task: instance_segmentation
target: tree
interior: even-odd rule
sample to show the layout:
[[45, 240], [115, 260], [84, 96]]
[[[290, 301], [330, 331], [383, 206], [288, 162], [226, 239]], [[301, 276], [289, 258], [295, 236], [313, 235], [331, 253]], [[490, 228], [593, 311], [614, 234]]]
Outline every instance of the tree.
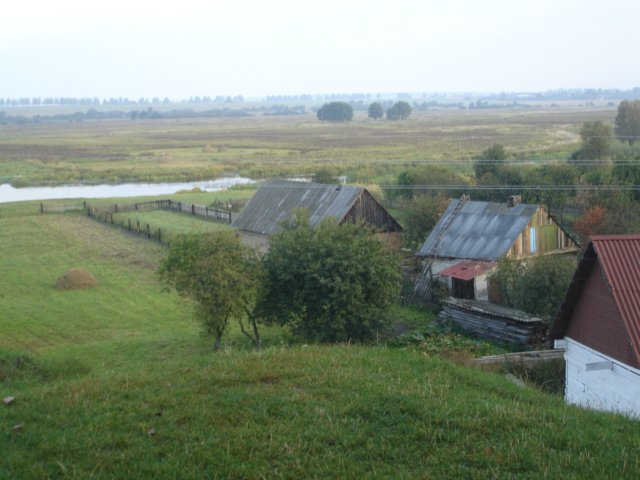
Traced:
[[594, 121], [590, 122], [585, 122], [582, 127], [580, 133], [582, 144], [579, 157], [585, 160], [601, 160], [607, 156], [609, 151], [612, 135], [612, 131], [610, 126], [601, 121]]
[[258, 264], [251, 250], [241, 245], [236, 235], [230, 232], [220, 232], [215, 234], [181, 236], [173, 242], [159, 269], [160, 280], [168, 287], [173, 288], [182, 296], [189, 298], [194, 302], [195, 317], [201, 322], [204, 333], [215, 337], [214, 350], [219, 348], [221, 340], [230, 320], [238, 319], [242, 332], [259, 347], [260, 339], [256, 323], [253, 318], [248, 318], [253, 327], [253, 335], [245, 329], [243, 319], [249, 316], [260, 288], [260, 277]]
[[332, 168], [328, 167], [321, 167], [317, 169], [313, 175], [313, 180], [315, 183], [328, 184], [334, 184], [338, 183], [338, 178], [336, 170]]
[[507, 152], [501, 144], [495, 144], [485, 150], [474, 160], [474, 170], [475, 178], [479, 179], [485, 174], [490, 173], [496, 176], [497, 174], [498, 167], [504, 164], [507, 157]]
[[387, 110], [386, 115], [388, 120], [401, 120], [405, 119], [409, 117], [412, 111], [412, 109], [409, 103], [404, 101], [399, 101], [394, 104]]
[[497, 269], [491, 276], [491, 281], [495, 281], [503, 297], [508, 305], [540, 317], [547, 322], [551, 321], [565, 295], [575, 269], [575, 260], [557, 255], [541, 255], [536, 257], [522, 261], [506, 258], [499, 261]]
[[372, 103], [371, 103], [368, 109], [368, 117], [374, 119], [379, 119], [383, 117], [385, 112], [384, 113], [384, 108], [380, 102], [374, 102]]
[[301, 210], [284, 226], [284, 230], [270, 238], [269, 249], [263, 258], [263, 266], [265, 274], [265, 291], [256, 308], [256, 313], [266, 324], [278, 324], [288, 326], [293, 333], [308, 340], [325, 342], [370, 340], [379, 332], [388, 327], [390, 307], [399, 299], [401, 273], [397, 257], [385, 249], [370, 230], [361, 224], [336, 225], [334, 220], [328, 219], [314, 228], [310, 228], [308, 214]]
[[618, 107], [618, 112], [615, 121], [615, 133], [618, 139], [623, 142], [626, 140], [631, 147], [640, 136], [640, 99], [636, 99], [632, 101], [625, 100], [620, 103]]
[[405, 212], [405, 216], [403, 237], [405, 245], [411, 248], [415, 248], [422, 244], [426, 239], [428, 234], [435, 226], [437, 222], [445, 211], [449, 203], [449, 199], [442, 192], [435, 195], [420, 195], [404, 201], [400, 205]]
[[349, 103], [343, 102], [330, 102], [323, 105], [317, 112], [317, 118], [322, 121], [337, 123], [351, 121], [353, 117], [353, 108]]

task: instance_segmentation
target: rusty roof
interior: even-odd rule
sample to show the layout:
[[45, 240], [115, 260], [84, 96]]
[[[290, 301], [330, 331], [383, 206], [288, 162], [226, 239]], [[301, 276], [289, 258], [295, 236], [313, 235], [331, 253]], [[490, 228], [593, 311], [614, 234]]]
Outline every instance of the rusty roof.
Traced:
[[469, 280], [486, 273], [498, 264], [495, 262], [467, 261], [462, 261], [437, 273], [438, 275], [451, 277], [463, 280]]
[[636, 357], [640, 362], [640, 234], [631, 234], [627, 235], [598, 235], [592, 237], [578, 266], [564, 300], [559, 310], [551, 330], [551, 338], [562, 338], [567, 328], [572, 313], [579, 299], [583, 287], [594, 263], [598, 261], [604, 272], [606, 280], [619, 312], [627, 330]]

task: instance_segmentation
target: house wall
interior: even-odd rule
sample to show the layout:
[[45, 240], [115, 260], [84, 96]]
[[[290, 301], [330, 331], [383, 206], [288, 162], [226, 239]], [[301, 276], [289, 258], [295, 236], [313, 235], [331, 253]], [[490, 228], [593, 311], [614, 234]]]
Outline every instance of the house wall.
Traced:
[[[617, 412], [634, 417], [640, 418], [640, 371], [617, 360], [596, 351], [566, 336], [567, 346], [565, 353], [566, 373], [565, 400], [569, 403], [593, 409]], [[587, 364], [597, 368], [587, 371]], [[611, 363], [608, 369], [606, 361]]]
[[370, 193], [364, 190], [342, 220], [341, 223], [347, 222], [352, 223], [362, 220], [367, 224], [378, 229], [382, 232], [400, 232], [403, 230], [394, 218], [376, 201]]
[[487, 275], [483, 274], [475, 277], [475, 299], [478, 300], [489, 301], [489, 296], [487, 280]]
[[625, 364], [640, 368], [633, 350], [629, 342], [626, 327], [610, 290], [599, 262], [595, 262], [586, 280], [579, 299], [569, 320], [565, 335], [593, 349], [618, 360]]
[[506, 255], [509, 257], [519, 258], [531, 256], [540, 253], [569, 249], [577, 249], [577, 245], [565, 233], [547, 213], [543, 208], [539, 208], [533, 216], [531, 220], [526, 227], [520, 234]]

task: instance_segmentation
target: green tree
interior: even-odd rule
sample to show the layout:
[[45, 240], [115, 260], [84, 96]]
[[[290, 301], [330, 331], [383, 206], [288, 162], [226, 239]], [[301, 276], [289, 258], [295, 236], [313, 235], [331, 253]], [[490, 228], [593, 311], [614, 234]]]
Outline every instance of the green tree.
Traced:
[[246, 335], [259, 347], [260, 341], [257, 325], [253, 318], [248, 318], [253, 327], [253, 333], [249, 333], [245, 328], [243, 320], [249, 316], [260, 289], [260, 270], [253, 251], [241, 245], [236, 235], [230, 232], [221, 232], [213, 234], [199, 235], [192, 234], [179, 237], [172, 244], [159, 269], [159, 277], [166, 287], [175, 289], [179, 295], [191, 299], [194, 303], [195, 316], [201, 323], [204, 333], [215, 337], [213, 348], [217, 350], [230, 320], [235, 319], [239, 321], [242, 332]]
[[325, 342], [369, 340], [389, 326], [389, 309], [399, 298], [401, 274], [397, 257], [385, 249], [381, 243], [368, 228], [359, 224], [336, 225], [330, 218], [314, 228], [310, 228], [308, 214], [302, 210], [296, 214], [292, 220], [284, 225], [284, 230], [270, 238], [269, 249], [263, 258], [263, 266], [265, 274], [265, 292], [256, 308], [257, 315], [267, 324], [287, 325], [293, 333], [309, 340]]
[[474, 160], [474, 170], [475, 178], [479, 179], [484, 175], [489, 173], [497, 177], [497, 172], [499, 167], [504, 165], [508, 155], [504, 147], [500, 144], [495, 144], [485, 150]]
[[328, 167], [319, 167], [313, 175], [313, 181], [317, 183], [328, 184], [334, 184], [338, 183], [338, 178], [336, 170], [332, 168]]
[[631, 101], [627, 100], [622, 101], [618, 107], [618, 112], [615, 119], [615, 133], [618, 139], [623, 142], [626, 140], [631, 147], [640, 136], [640, 99], [636, 99]]
[[412, 249], [420, 246], [426, 239], [429, 233], [434, 227], [446, 209], [449, 203], [449, 198], [442, 193], [434, 195], [419, 195], [407, 200], [402, 201], [400, 207], [405, 211], [404, 224], [403, 239], [406, 246]]
[[368, 117], [374, 119], [379, 119], [383, 117], [385, 112], [383, 107], [381, 103], [379, 102], [374, 102], [372, 103], [371, 103], [368, 109]]
[[386, 115], [388, 120], [402, 120], [408, 118], [412, 112], [412, 108], [408, 102], [403, 101], [399, 101], [394, 104], [387, 110]]
[[353, 116], [353, 108], [349, 103], [343, 102], [330, 102], [323, 105], [317, 112], [317, 118], [322, 121], [337, 123], [352, 121]]
[[599, 161], [603, 159], [608, 155], [610, 148], [612, 136], [612, 130], [610, 126], [601, 121], [591, 121], [584, 123], [581, 129], [580, 134], [582, 141], [582, 145], [579, 155], [580, 159]]
[[540, 317], [548, 322], [552, 320], [567, 290], [575, 269], [575, 261], [571, 258], [555, 255], [541, 255], [533, 258], [520, 261], [508, 258], [499, 260], [497, 269], [490, 277], [500, 289], [501, 295], [508, 305]]

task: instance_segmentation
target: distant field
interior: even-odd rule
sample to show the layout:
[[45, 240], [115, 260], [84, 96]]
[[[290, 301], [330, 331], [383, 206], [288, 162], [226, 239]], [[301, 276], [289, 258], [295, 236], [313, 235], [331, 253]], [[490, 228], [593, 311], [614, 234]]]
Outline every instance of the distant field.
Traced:
[[257, 178], [314, 172], [321, 165], [334, 167], [354, 180], [365, 183], [387, 181], [407, 165], [425, 162], [450, 164], [463, 171], [469, 171], [469, 160], [493, 143], [502, 143], [515, 159], [565, 159], [579, 144], [579, 128], [585, 120], [601, 120], [612, 122], [615, 115], [614, 107], [574, 108], [559, 107], [539, 109], [438, 111], [415, 113], [405, 122], [372, 121], [359, 112], [354, 121], [345, 125], [322, 124], [311, 114], [288, 117], [255, 117], [196, 120], [108, 121], [0, 126], [0, 182], [9, 182], [17, 186], [49, 183], [190, 180], [214, 178], [223, 173], [237, 173]]

